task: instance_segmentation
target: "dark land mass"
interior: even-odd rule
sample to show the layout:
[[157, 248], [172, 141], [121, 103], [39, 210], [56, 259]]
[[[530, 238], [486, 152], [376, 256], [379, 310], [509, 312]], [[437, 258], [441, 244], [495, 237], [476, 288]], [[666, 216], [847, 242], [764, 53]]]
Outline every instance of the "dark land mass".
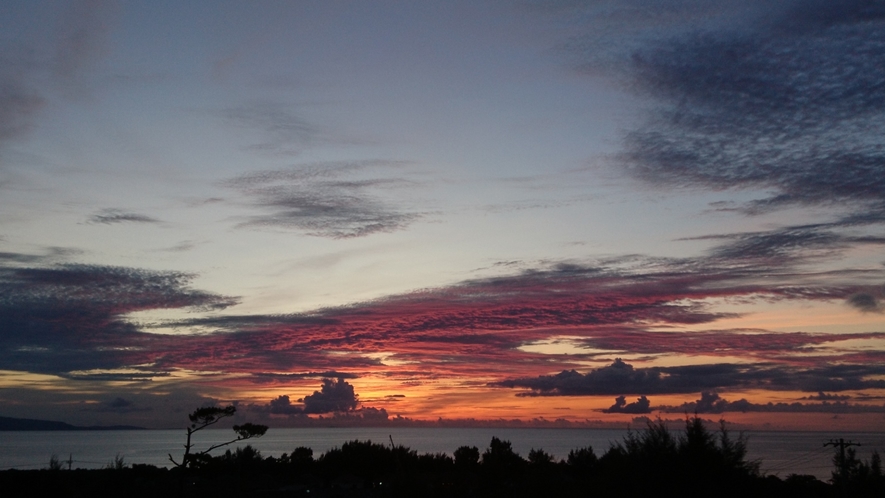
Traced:
[[509, 442], [493, 438], [485, 451], [462, 445], [452, 454], [420, 454], [406, 447], [362, 441], [350, 441], [315, 458], [310, 448], [300, 447], [278, 457], [263, 457], [250, 445], [215, 457], [200, 453], [184, 460], [188, 465], [169, 469], [146, 465], [127, 465], [120, 459], [101, 470], [63, 470], [63, 462], [54, 461], [51, 469], [0, 471], [0, 489], [4, 498], [39, 496], [92, 497], [119, 496], [152, 498], [292, 497], [541, 497], [710, 496], [729, 498], [763, 497], [796, 498], [885, 497], [885, 483], [878, 455], [874, 453], [870, 461], [860, 461], [850, 447], [835, 451], [833, 478], [828, 484], [809, 475], [769, 476], [759, 473], [759, 463], [746, 460], [745, 439], [731, 437], [723, 428], [717, 433], [708, 432], [698, 418], [688, 419], [684, 433], [673, 435], [662, 422], [650, 423], [645, 430], [631, 434], [598, 456], [591, 447], [577, 448], [559, 462], [540, 449], [530, 451], [526, 459], [513, 451]]
[[71, 431], [94, 430], [147, 430], [142, 427], [121, 425], [113, 426], [91, 426], [85, 427], [68, 424], [64, 422], [33, 419], [27, 419], [7, 417], [0, 416], [0, 431]]

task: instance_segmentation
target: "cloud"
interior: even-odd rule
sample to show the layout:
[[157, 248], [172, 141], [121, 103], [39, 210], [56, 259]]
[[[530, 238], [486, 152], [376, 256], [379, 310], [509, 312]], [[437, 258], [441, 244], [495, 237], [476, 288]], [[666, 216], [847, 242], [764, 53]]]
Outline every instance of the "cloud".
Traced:
[[885, 406], [851, 404], [840, 401], [831, 402], [827, 399], [819, 403], [773, 403], [759, 404], [750, 402], [744, 398], [737, 401], [727, 401], [714, 392], [702, 392], [700, 399], [694, 402], [685, 403], [676, 407], [659, 407], [660, 410], [670, 412], [696, 413], [700, 414], [709, 413], [744, 412], [776, 412], [811, 413], [885, 413]]
[[145, 215], [116, 209], [105, 209], [98, 213], [93, 215], [89, 219], [90, 223], [108, 224], [127, 223], [159, 223], [159, 220]]
[[84, 78], [85, 70], [94, 65], [108, 51], [107, 36], [118, 12], [117, 2], [97, 0], [78, 0], [67, 3], [57, 19], [52, 47], [53, 53], [46, 53], [40, 49], [42, 44], [27, 36], [0, 41], [0, 147], [10, 141], [25, 135], [35, 126], [35, 121], [40, 111], [50, 101], [48, 89], [41, 84], [48, 80], [56, 84], [63, 94], [69, 96], [88, 92]]
[[108, 35], [115, 21], [119, 8], [118, 2], [111, 0], [77, 0], [69, 3], [56, 28], [56, 36], [54, 73], [58, 79], [70, 85], [75, 82], [82, 71], [91, 66], [108, 51]]
[[303, 405], [293, 405], [289, 395], [281, 395], [273, 399], [265, 406], [250, 405], [251, 409], [261, 412], [265, 411], [271, 414], [282, 415], [299, 415], [353, 412], [357, 407], [359, 402], [353, 386], [345, 381], [343, 377], [337, 379], [323, 378], [321, 389], [297, 401]]
[[[783, 206], [843, 203], [885, 221], [885, 167], [885, 153], [878, 139], [885, 131], [885, 50], [885, 19], [880, 8], [861, 0], [841, 2], [787, 2], [787, 8], [765, 9], [769, 21], [753, 22], [754, 6], [748, 8], [730, 30], [708, 26], [658, 39], [634, 50], [621, 67], [634, 84], [633, 88], [655, 100], [660, 105], [647, 124], [628, 133], [620, 159], [633, 174], [657, 185], [721, 189], [746, 188], [769, 190], [773, 194], [745, 205], [746, 212], [763, 212]], [[655, 38], [649, 30], [645, 39]]]
[[306, 396], [301, 400], [304, 404], [304, 413], [309, 414], [314, 414], [336, 412], [346, 412], [356, 409], [358, 402], [353, 386], [348, 383], [341, 377], [336, 380], [330, 379], [323, 379], [323, 383], [320, 391], [314, 391], [313, 394]]
[[296, 155], [304, 148], [318, 142], [329, 141], [324, 137], [321, 129], [314, 125], [309, 123], [291, 110], [289, 106], [277, 103], [261, 102], [255, 102], [250, 104], [227, 108], [215, 113], [228, 122], [242, 128], [259, 130], [263, 141], [259, 143], [252, 144], [249, 149], [259, 152]]
[[800, 353], [810, 348], [824, 346], [834, 342], [857, 339], [877, 340], [885, 338], [885, 333], [834, 334], [815, 334], [799, 332], [770, 332], [758, 330], [732, 330], [652, 332], [639, 330], [612, 329], [593, 331], [584, 338], [573, 340], [578, 344], [591, 350], [614, 351], [628, 351], [634, 354], [644, 354], [648, 355], [669, 353], [691, 355], [724, 356], [742, 355], [764, 361], [780, 359], [792, 352]]
[[106, 412], [120, 413], [120, 414], [136, 412], [149, 412], [153, 410], [153, 408], [149, 406], [139, 406], [134, 402], [120, 397], [116, 397], [108, 401], [102, 403], [98, 406], [93, 408], [88, 408], [87, 411]]
[[[51, 264], [13, 253], [0, 269], [0, 318], [9, 327], [0, 331], [0, 367], [54, 373], [85, 381], [172, 379], [176, 371], [213, 372], [212, 382], [254, 390], [255, 383], [287, 386], [306, 378], [346, 379], [373, 373], [412, 383], [480, 375], [500, 380], [495, 386], [526, 389], [519, 395], [639, 395], [709, 391], [727, 387], [834, 392], [878, 387], [873, 366], [883, 362], [874, 351], [857, 351], [838, 341], [882, 339], [883, 333], [832, 334], [778, 333], [761, 330], [678, 330], [683, 324], [704, 324], [735, 315], [711, 311], [717, 299], [757, 300], [840, 301], [873, 288], [832, 286], [830, 273], [820, 283], [793, 270], [733, 268], [672, 259], [623, 258], [596, 265], [561, 264], [500, 277], [470, 280], [446, 287], [396, 295], [374, 301], [289, 315], [240, 315], [211, 313], [191, 318], [135, 323], [126, 319], [129, 312], [174, 308], [216, 311], [231, 305], [236, 300], [189, 288], [193, 275], [128, 268]], [[718, 364], [663, 368], [638, 368], [621, 361], [591, 372], [577, 372], [588, 361], [628, 354], [649, 355], [669, 354], [746, 359], [754, 364]], [[536, 352], [533, 346], [563, 336], [574, 349], [568, 354]], [[826, 371], [819, 366], [829, 352], [841, 364]], [[176, 335], [150, 333], [155, 329], [179, 331]], [[305, 405], [328, 398], [322, 391]]]
[[126, 320], [125, 315], [136, 311], [183, 308], [217, 310], [235, 304], [234, 299], [188, 288], [192, 274], [92, 265], [57, 264], [45, 266], [0, 266], [0, 357], [0, 368], [36, 372], [59, 373], [105, 369], [149, 363], [156, 359], [156, 350], [171, 348], [168, 338], [139, 332], [136, 326]]
[[617, 358], [611, 365], [582, 374], [574, 370], [530, 378], [511, 379], [490, 384], [496, 387], [527, 388], [531, 391], [517, 393], [521, 396], [584, 396], [622, 393], [641, 394], [670, 394], [702, 391], [707, 392], [720, 388], [762, 389], [788, 391], [795, 390], [810, 392], [885, 388], [885, 380], [874, 378], [885, 373], [885, 367], [877, 365], [832, 365], [816, 368], [800, 368], [783, 365], [754, 365], [716, 364], [663, 367], [635, 368]]
[[710, 261], [718, 261], [723, 264], [742, 264], [760, 266], [794, 265], [799, 262], [805, 263], [818, 259], [831, 258], [850, 248], [862, 245], [885, 245], [885, 237], [875, 236], [848, 235], [837, 230], [848, 223], [838, 221], [834, 223], [788, 226], [761, 232], [753, 232], [695, 237], [687, 240], [720, 240], [724, 242], [710, 250]]
[[372, 170], [402, 167], [404, 163], [383, 161], [321, 163], [296, 167], [287, 170], [269, 171], [244, 175], [227, 181], [223, 184], [240, 192], [256, 206], [269, 212], [250, 217], [238, 227], [295, 229], [314, 236], [333, 238], [349, 238], [402, 230], [419, 218], [421, 214], [399, 208], [381, 199], [376, 193], [415, 186], [412, 182], [399, 177], [364, 175]]
[[271, 400], [268, 404], [270, 413], [275, 414], [283, 414], [287, 415], [303, 413], [303, 407], [292, 405], [288, 395], [281, 395], [276, 398]]
[[280, 382], [310, 378], [329, 378], [350, 379], [359, 378], [358, 374], [334, 371], [326, 371], [322, 372], [308, 372], [300, 373], [296, 372], [290, 373], [276, 373], [260, 372], [252, 373], [251, 377], [253, 381], [257, 383]]
[[646, 414], [651, 413], [650, 402], [646, 396], [639, 397], [636, 402], [630, 403], [626, 403], [626, 396], [619, 396], [613, 405], [607, 409], [601, 410], [605, 413], [618, 413], [641, 414]]
[[846, 301], [851, 306], [863, 312], [874, 312], [879, 313], [883, 312], [883, 307], [880, 301], [883, 293], [880, 288], [878, 292], [859, 292], [848, 297]]
[[850, 395], [843, 395], [831, 394], [820, 392], [816, 395], [811, 395], [800, 399], [806, 400], [829, 401], [844, 401], [852, 398]]
[[46, 100], [37, 89], [34, 81], [37, 73], [36, 62], [32, 59], [36, 56], [25, 48], [5, 43], [0, 43], [0, 144], [22, 135], [32, 128], [35, 117], [39, 110], [45, 106]]
[[[160, 325], [184, 330], [195, 329], [213, 333], [164, 354], [162, 368], [180, 366], [241, 373], [273, 372], [277, 374], [244, 376], [241, 382], [288, 382], [282, 374], [326, 371], [360, 373], [367, 369], [400, 378], [419, 379], [481, 375], [522, 382], [537, 395], [568, 391], [568, 379], [574, 380], [576, 392], [584, 393], [588, 383], [583, 373], [570, 372], [590, 359], [632, 354], [649, 355], [669, 354], [731, 358], [739, 356], [773, 368], [735, 365], [709, 366], [709, 372], [641, 370], [625, 365], [624, 385], [649, 392], [630, 391], [615, 384], [607, 390], [594, 387], [588, 391], [611, 395], [702, 391], [733, 383], [763, 385], [767, 371], [771, 382], [789, 374], [772, 367], [782, 364], [818, 366], [828, 351], [841, 362], [867, 362], [880, 361], [851, 349], [841, 350], [838, 341], [882, 339], [884, 333], [833, 334], [785, 333], [756, 330], [678, 330], [684, 324], [703, 324], [734, 315], [710, 311], [717, 299], [745, 302], [782, 300], [838, 302], [859, 291], [857, 287], [832, 286], [830, 273], [820, 283], [793, 270], [732, 268], [669, 260], [638, 259], [610, 262], [608, 266], [557, 265], [494, 278], [472, 280], [441, 288], [392, 296], [374, 301], [292, 315], [228, 315], [180, 320]], [[563, 336], [576, 349], [567, 354], [533, 353], [533, 345]], [[562, 368], [556, 391], [543, 390], [535, 377]], [[810, 376], [803, 390], [830, 390], [822, 379]], [[614, 374], [618, 370], [611, 368], [590, 376]], [[648, 386], [637, 385], [636, 378], [646, 378]]]

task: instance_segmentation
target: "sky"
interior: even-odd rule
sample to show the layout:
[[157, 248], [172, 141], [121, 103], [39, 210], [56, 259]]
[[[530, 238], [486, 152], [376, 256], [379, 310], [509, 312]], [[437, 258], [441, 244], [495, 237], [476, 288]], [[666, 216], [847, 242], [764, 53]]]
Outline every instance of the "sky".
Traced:
[[236, 404], [238, 418], [277, 427], [323, 424], [504, 424], [623, 427], [641, 417], [682, 420], [688, 412], [761, 429], [884, 430], [885, 410], [885, 2], [866, 0], [658, 0], [173, 2], [8, 0], [0, 3], [0, 415], [91, 425], [184, 426], [186, 414], [199, 406]]

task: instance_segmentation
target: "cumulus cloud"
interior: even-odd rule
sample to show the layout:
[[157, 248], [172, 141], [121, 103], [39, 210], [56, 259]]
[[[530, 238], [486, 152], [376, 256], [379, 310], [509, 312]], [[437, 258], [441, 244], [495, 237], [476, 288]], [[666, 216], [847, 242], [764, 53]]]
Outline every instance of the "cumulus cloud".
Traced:
[[268, 405], [270, 413], [275, 414], [285, 414], [283, 415], [299, 414], [303, 413], [302, 407], [292, 404], [288, 395], [281, 395], [276, 398], [271, 400]]
[[336, 412], [346, 412], [356, 409], [358, 403], [357, 396], [354, 391], [354, 387], [348, 383], [341, 377], [336, 380], [330, 379], [323, 379], [323, 383], [320, 391], [315, 391], [310, 395], [304, 397], [302, 401], [304, 405], [304, 413], [312, 414]]
[[333, 238], [349, 238], [402, 230], [422, 215], [385, 201], [378, 193], [414, 186], [412, 182], [400, 177], [365, 173], [385, 169], [399, 169], [404, 163], [385, 161], [364, 161], [360, 162], [312, 164], [289, 169], [248, 174], [227, 181], [223, 184], [240, 192], [254, 205], [268, 212], [253, 216], [240, 223], [239, 227], [294, 229], [315, 236]]
[[[334, 379], [323, 378], [321, 389], [296, 401], [302, 405], [293, 404], [289, 395], [281, 395], [273, 399], [265, 406], [251, 407], [259, 411], [266, 411], [272, 414], [285, 415], [296, 415], [319, 414], [351, 412], [357, 409], [359, 402], [353, 386], [341, 378]], [[378, 416], [377, 410], [371, 412], [369, 416]]]
[[625, 396], [619, 396], [616, 399], [614, 404], [607, 409], [601, 410], [605, 413], [618, 413], [641, 414], [646, 414], [651, 413], [650, 400], [645, 396], [639, 397], [636, 402], [628, 403], [627, 404]]

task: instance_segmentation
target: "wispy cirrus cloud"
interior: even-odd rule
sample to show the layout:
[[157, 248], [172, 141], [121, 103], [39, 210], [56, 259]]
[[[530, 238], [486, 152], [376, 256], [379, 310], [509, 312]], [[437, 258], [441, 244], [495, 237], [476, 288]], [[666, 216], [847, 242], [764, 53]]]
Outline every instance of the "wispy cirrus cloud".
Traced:
[[333, 238], [349, 238], [402, 230], [422, 216], [419, 212], [402, 207], [384, 198], [381, 194], [414, 187], [415, 183], [403, 177], [384, 173], [388, 171], [400, 171], [407, 163], [392, 161], [354, 161], [310, 164], [287, 169], [246, 174], [226, 181], [222, 184], [239, 192], [252, 205], [262, 209], [266, 213], [251, 216], [237, 226], [245, 228], [264, 228], [293, 229], [314, 236]]
[[754, 213], [791, 205], [851, 205], [881, 223], [885, 218], [885, 156], [878, 139], [885, 131], [885, 50], [885, 11], [877, 4], [858, 0], [845, 2], [803, 1], [786, 2], [773, 10], [765, 8], [766, 19], [756, 19], [760, 11], [749, 4], [732, 28], [700, 23], [691, 31], [662, 36], [648, 28], [645, 45], [634, 47], [619, 69], [637, 91], [652, 98], [659, 105], [647, 124], [628, 133], [619, 159], [636, 176], [658, 185], [712, 189], [751, 188], [771, 191], [771, 195], [744, 205], [745, 212]]
[[[653, 329], [711, 322], [735, 315], [713, 311], [708, 299], [839, 301], [857, 292], [857, 288], [817, 284], [795, 285], [793, 271], [783, 276], [767, 268], [761, 275], [742, 268], [698, 267], [693, 263], [656, 261], [655, 265], [632, 269], [567, 265], [504, 277], [475, 280], [440, 289], [411, 293], [344, 307], [317, 310], [309, 314], [274, 316], [225, 316], [178, 321], [174, 326], [217, 330], [216, 334], [202, 340], [200, 348], [214, 352], [210, 357], [183, 347], [164, 356], [168, 366], [186, 361], [209, 369], [219, 365], [242, 372], [271, 370], [284, 373], [289, 365], [299, 365], [298, 370], [331, 368], [342, 371], [365, 368], [397, 375], [437, 376], [492, 375], [507, 379], [530, 370], [542, 374], [556, 365], [577, 365], [577, 361], [606, 355], [623, 354], [743, 357], [755, 362], [793, 367], [805, 363], [804, 353], [839, 355], [846, 362], [866, 362], [853, 350], [842, 351], [834, 343], [853, 340], [874, 341], [883, 339], [883, 333], [833, 334], [779, 333], [760, 331], [727, 330], [659, 332]], [[537, 353], [524, 346], [566, 335], [576, 349], [563, 355]], [[700, 392], [701, 387], [691, 386], [686, 392]], [[413, 369], [414, 364], [424, 365], [424, 370]], [[255, 351], [245, 358], [242, 351]], [[722, 373], [726, 378], [737, 370]]]
[[62, 95], [67, 96], [88, 92], [88, 85], [82, 81], [82, 76], [105, 52], [108, 47], [106, 36], [114, 22], [117, 2], [110, 0], [79, 0], [68, 3], [63, 15], [59, 15], [54, 27], [53, 42], [50, 49], [54, 53], [45, 53], [38, 42], [25, 36], [0, 41], [0, 146], [25, 135], [35, 126], [38, 114], [52, 99], [52, 90], [44, 84], [46, 80], [53, 82]]
[[617, 358], [611, 365], [593, 370], [583, 374], [573, 370], [530, 378], [511, 379], [492, 384], [497, 387], [522, 388], [530, 389], [517, 394], [523, 396], [585, 396], [611, 394], [644, 394], [686, 393], [727, 388], [817, 392], [822, 391], [838, 391], [885, 388], [885, 380], [874, 378], [885, 373], [885, 367], [878, 365], [832, 365], [808, 368], [771, 364], [717, 364], [637, 368]]
[[249, 145], [249, 149], [258, 152], [287, 155], [297, 155], [305, 148], [311, 145], [328, 140], [321, 128], [309, 122], [292, 109], [292, 106], [278, 103], [264, 102], [254, 102], [247, 104], [226, 108], [213, 113], [235, 126], [258, 131], [262, 141]]
[[119, 209], [105, 209], [89, 217], [89, 223], [100, 224], [135, 223], [159, 223], [160, 220], [146, 215]]
[[35, 117], [38, 112], [45, 105], [46, 100], [33, 81], [36, 77], [38, 66], [35, 56], [29, 49], [3, 41], [0, 45], [0, 145], [25, 133], [33, 126]]
[[698, 400], [677, 406], [663, 406], [654, 408], [657, 410], [674, 413], [720, 414], [730, 412], [823, 413], [885, 413], [885, 406], [848, 403], [838, 399], [834, 401], [832, 399], [841, 397], [834, 397], [830, 399], [824, 399], [819, 403], [782, 403], [754, 403], [743, 398], [736, 401], [728, 401], [715, 392], [702, 392]]
[[[10, 327], [3, 336], [5, 354], [0, 355], [0, 367], [58, 373], [83, 380], [137, 380], [181, 370], [216, 372], [222, 382], [252, 387], [256, 384], [301, 385], [308, 378], [353, 378], [368, 373], [419, 382], [442, 378], [468, 378], [475, 375], [503, 379], [495, 386], [524, 389], [523, 395], [612, 395], [702, 392], [726, 387], [833, 392], [884, 387], [869, 377], [882, 374], [863, 365], [882, 364], [875, 352], [839, 346], [840, 341], [882, 341], [884, 333], [820, 334], [735, 330], [679, 331], [681, 326], [707, 324], [737, 315], [716, 310], [710, 300], [841, 301], [871, 289], [840, 284], [789, 268], [726, 266], [694, 260], [623, 258], [596, 265], [563, 264], [339, 307], [292, 315], [216, 315], [140, 324], [125, 321], [127, 312], [169, 308], [222, 309], [235, 300], [188, 288], [192, 275], [121, 268], [49, 264], [41, 267], [28, 258], [12, 257], [0, 274], [4, 300], [0, 315]], [[623, 362], [581, 374], [575, 369], [618, 355], [674, 355], [744, 359], [751, 363], [640, 369]], [[569, 354], [539, 352], [528, 346], [557, 337], [567, 337], [573, 347]], [[840, 360], [837, 370], [825, 371], [818, 366], [826, 354]], [[175, 336], [152, 334], [153, 327], [172, 328], [182, 332]], [[128, 366], [132, 371], [113, 370]]]
[[[0, 350], [0, 368], [38, 372], [63, 373], [150, 363], [155, 352], [169, 348], [168, 339], [141, 333], [135, 325], [126, 320], [125, 315], [132, 312], [156, 309], [190, 308], [207, 310], [224, 308], [235, 303], [234, 299], [188, 288], [193, 275], [185, 273], [161, 272], [131, 268], [69, 264], [49, 264], [45, 266], [7, 265], [0, 266]], [[23, 258], [13, 258], [19, 264]]]
[[81, 80], [83, 73], [93, 66], [110, 51], [109, 34], [116, 22], [121, 5], [115, 0], [78, 0], [70, 3], [56, 27], [55, 53], [53, 63], [53, 73], [55, 80], [68, 95], [89, 92], [87, 84]]

